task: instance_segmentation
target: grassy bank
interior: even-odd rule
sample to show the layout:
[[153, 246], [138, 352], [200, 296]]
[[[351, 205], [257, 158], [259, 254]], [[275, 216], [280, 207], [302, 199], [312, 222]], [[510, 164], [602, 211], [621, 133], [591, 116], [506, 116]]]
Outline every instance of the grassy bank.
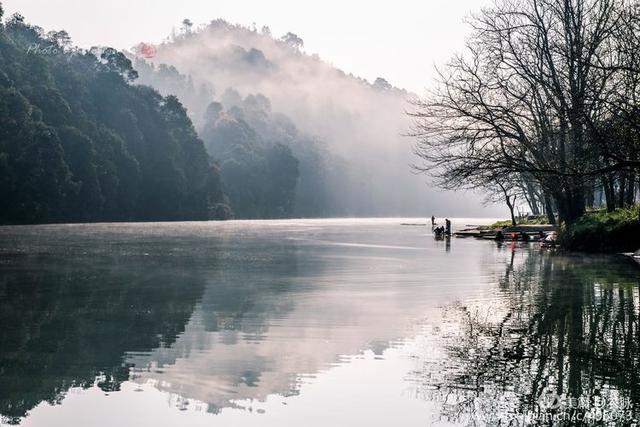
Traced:
[[[517, 225], [541, 225], [548, 224], [547, 217], [537, 217], [535, 218], [525, 218], [517, 220]], [[498, 221], [490, 225], [489, 224], [489, 228], [495, 230], [513, 226], [511, 220], [504, 220], [502, 221]]]
[[632, 252], [640, 249], [640, 223], [638, 211], [639, 206], [619, 210], [612, 212], [600, 211], [587, 213], [574, 224], [564, 228], [560, 234], [561, 245], [566, 249], [593, 252]]

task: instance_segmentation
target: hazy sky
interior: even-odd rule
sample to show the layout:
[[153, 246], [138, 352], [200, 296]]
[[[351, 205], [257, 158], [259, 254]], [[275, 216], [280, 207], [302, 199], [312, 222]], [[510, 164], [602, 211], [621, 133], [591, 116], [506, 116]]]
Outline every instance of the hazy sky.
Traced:
[[454, 52], [462, 50], [468, 30], [464, 18], [484, 5], [489, 4], [490, 0], [425, 0], [363, 1], [330, 0], [318, 1], [286, 0], [49, 0], [2, 0], [7, 15], [19, 11], [31, 22], [47, 29], [67, 29], [76, 44], [86, 48], [95, 45], [107, 45], [118, 48], [129, 48], [141, 41], [158, 43], [171, 32], [172, 28], [178, 28], [182, 19], [189, 18], [197, 25], [218, 18], [246, 25], [256, 24], [258, 28], [268, 25], [277, 37], [291, 30], [304, 39], [306, 52], [315, 53], [343, 70], [372, 80], [379, 76], [386, 77], [392, 84], [420, 93], [429, 86], [434, 76], [434, 65], [445, 63]]

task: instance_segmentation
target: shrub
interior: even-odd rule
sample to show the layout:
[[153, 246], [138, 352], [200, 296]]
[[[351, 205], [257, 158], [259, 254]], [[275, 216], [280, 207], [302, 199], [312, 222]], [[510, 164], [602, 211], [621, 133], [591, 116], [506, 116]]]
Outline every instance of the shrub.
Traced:
[[567, 249], [594, 252], [609, 252], [613, 251], [630, 252], [640, 249], [640, 229], [639, 206], [629, 208], [619, 209], [612, 212], [598, 211], [585, 214], [575, 223], [563, 229], [560, 235], [560, 244]]

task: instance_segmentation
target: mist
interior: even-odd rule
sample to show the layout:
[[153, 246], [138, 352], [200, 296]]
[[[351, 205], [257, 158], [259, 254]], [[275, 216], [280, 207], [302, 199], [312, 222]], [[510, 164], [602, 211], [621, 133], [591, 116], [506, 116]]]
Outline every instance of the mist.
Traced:
[[[202, 133], [204, 112], [212, 101], [220, 102], [226, 108], [233, 107], [230, 93], [241, 99], [253, 95], [264, 95], [269, 101], [270, 113], [286, 115], [307, 138], [321, 141], [331, 154], [345, 163], [353, 182], [332, 181], [328, 191], [350, 201], [348, 207], [329, 214], [382, 216], [386, 215], [409, 216], [445, 215], [454, 216], [484, 216], [496, 214], [497, 208], [482, 208], [480, 196], [468, 193], [443, 192], [430, 188], [427, 176], [415, 174], [410, 165], [416, 161], [413, 151], [413, 140], [406, 136], [412, 122], [405, 112], [411, 108], [409, 101], [417, 95], [393, 86], [381, 77], [372, 82], [345, 73], [317, 56], [304, 53], [303, 39], [291, 33], [276, 39], [266, 26], [259, 30], [216, 20], [205, 26], [193, 30], [188, 20], [179, 33], [171, 35], [165, 42], [150, 52], [138, 46], [134, 50], [138, 56], [136, 67], [140, 72], [139, 83], [151, 85], [164, 94], [176, 94], [186, 107], [198, 131]], [[182, 88], [176, 85], [177, 78], [161, 78], [143, 70], [145, 62], [153, 65], [155, 71], [169, 65], [182, 75]]]

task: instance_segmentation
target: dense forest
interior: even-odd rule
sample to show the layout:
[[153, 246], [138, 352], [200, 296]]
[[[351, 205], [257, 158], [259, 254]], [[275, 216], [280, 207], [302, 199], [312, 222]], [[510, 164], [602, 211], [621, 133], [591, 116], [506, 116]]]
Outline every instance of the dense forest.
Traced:
[[[425, 186], [424, 178], [413, 173], [408, 166], [415, 161], [411, 139], [404, 137], [411, 122], [404, 112], [410, 107], [406, 100], [414, 95], [378, 77], [371, 81], [345, 72], [318, 56], [305, 51], [303, 38], [291, 33], [278, 37], [267, 27], [244, 26], [217, 19], [197, 26], [187, 19], [175, 30], [161, 44], [139, 43], [127, 53], [139, 75], [138, 83], [151, 86], [164, 95], [176, 95], [183, 104], [210, 154], [220, 162], [224, 190], [232, 202], [240, 197], [246, 201], [241, 208], [232, 206], [238, 217], [278, 216], [287, 209], [283, 202], [264, 198], [269, 191], [262, 180], [245, 176], [244, 186], [230, 178], [232, 168], [243, 168], [255, 175], [265, 174], [265, 151], [279, 144], [288, 147], [298, 162], [298, 182], [294, 190], [293, 217], [422, 215], [441, 212], [448, 215], [470, 211], [470, 197], [434, 191]], [[222, 105], [222, 114], [208, 114], [212, 102]], [[215, 132], [210, 131], [217, 126], [221, 127]], [[291, 169], [283, 163], [283, 170]]]
[[303, 40], [291, 32], [277, 39], [266, 26], [259, 31], [217, 20], [195, 30], [187, 19], [182, 29], [157, 46], [142, 43], [130, 52], [99, 46], [86, 50], [75, 47], [66, 31], [45, 31], [15, 14], [0, 24], [0, 176], [0, 223], [190, 220], [253, 218], [419, 215], [445, 208], [449, 215], [469, 211], [469, 197], [431, 191], [408, 167], [412, 160], [411, 143], [402, 137], [409, 123], [404, 111], [409, 94], [379, 77], [373, 82], [345, 73], [316, 56], [302, 52]]
[[0, 26], [0, 201], [0, 223], [20, 223], [74, 221], [166, 220], [207, 219], [228, 215], [217, 166], [211, 161], [184, 108], [175, 96], [162, 96], [151, 88], [133, 84], [138, 75], [124, 54], [108, 47], [86, 51], [75, 48], [65, 31], [46, 32], [37, 26], [28, 24], [22, 16], [15, 14]]
[[[133, 57], [134, 67], [139, 74], [139, 82], [157, 88], [163, 95], [175, 94], [189, 106], [189, 112], [209, 154], [219, 162], [224, 192], [228, 195], [235, 216], [241, 218], [317, 217], [353, 214], [356, 210], [344, 191], [334, 191], [340, 182], [353, 184], [355, 180], [343, 159], [331, 153], [325, 142], [300, 130], [291, 118], [284, 114], [273, 111], [270, 99], [261, 94], [250, 94], [243, 97], [236, 89], [228, 88], [218, 95], [211, 86], [194, 84], [192, 77], [181, 74], [175, 67], [164, 64], [154, 65], [139, 57]], [[365, 186], [364, 182], [360, 182], [361, 193]]]
[[[332, 75], [354, 98], [368, 96], [374, 106], [387, 97], [400, 106], [406, 95], [379, 78], [374, 84], [347, 75], [300, 51], [302, 40], [291, 34], [278, 41], [265, 30], [261, 33], [215, 20], [202, 35], [225, 30], [233, 43], [257, 39], [271, 47], [273, 52], [231, 44], [208, 62], [214, 69], [204, 77], [185, 73], [168, 63], [158, 63], [137, 51], [124, 53], [108, 47], [96, 47], [86, 50], [75, 47], [66, 31], [46, 31], [17, 14], [7, 18], [0, 28], [0, 199], [0, 223], [174, 220], [194, 220], [236, 218], [273, 218], [379, 215], [386, 210], [400, 211], [406, 204], [408, 193], [398, 192], [400, 176], [408, 175], [405, 160], [397, 161], [396, 148], [382, 148], [383, 134], [398, 136], [401, 128], [395, 120], [383, 132], [357, 126], [353, 121], [367, 118], [362, 111], [335, 110], [345, 106], [330, 100], [328, 107], [312, 100], [320, 92], [309, 93], [304, 87], [288, 88], [294, 113], [315, 105], [321, 114], [312, 121], [282, 113], [260, 89], [242, 82], [248, 75], [270, 79], [270, 70], [284, 69], [292, 57]], [[166, 53], [182, 42], [202, 47], [195, 31], [188, 27], [158, 48]], [[315, 127], [331, 131], [323, 136], [307, 129]], [[362, 150], [356, 143], [367, 141], [369, 150]], [[241, 76], [239, 81], [228, 81], [227, 75]], [[359, 134], [364, 129], [371, 134]]]
[[289, 146], [276, 142], [270, 143], [264, 140], [245, 120], [245, 110], [237, 106], [225, 112], [220, 103], [211, 103], [207, 109], [205, 126], [202, 134], [209, 152], [222, 161], [221, 174], [225, 189], [228, 193], [236, 214], [242, 217], [270, 218], [275, 217], [292, 217], [295, 202], [295, 192], [299, 174], [298, 161], [293, 155]]

